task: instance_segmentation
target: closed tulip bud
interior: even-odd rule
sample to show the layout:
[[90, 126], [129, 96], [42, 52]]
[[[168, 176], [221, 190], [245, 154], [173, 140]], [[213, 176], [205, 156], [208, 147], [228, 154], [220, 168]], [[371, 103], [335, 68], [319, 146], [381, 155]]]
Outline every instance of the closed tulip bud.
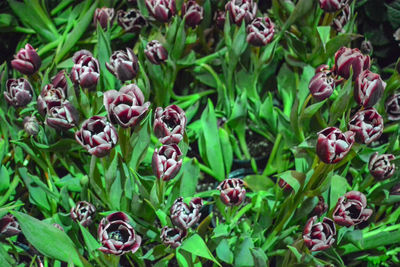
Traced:
[[226, 11], [217, 11], [215, 14], [215, 23], [220, 30], [223, 30], [224, 28], [226, 17]]
[[166, 61], [168, 57], [168, 53], [166, 50], [159, 41], [155, 40], [153, 40], [147, 44], [145, 49], [144, 52], [148, 60], [152, 63], [158, 65]]
[[232, 178], [230, 179], [226, 179], [219, 184], [217, 188], [220, 192], [220, 198], [223, 203], [228, 206], [237, 206], [241, 204], [245, 199], [246, 190], [243, 186], [244, 184], [243, 180], [242, 180], [238, 178]]
[[115, 13], [113, 8], [101, 7], [103, 8], [97, 8], [95, 11], [93, 19], [93, 23], [96, 27], [98, 22], [102, 28], [105, 29], [106, 29], [108, 24], [109, 24], [111, 28], [114, 18], [114, 13]]
[[190, 202], [190, 206], [183, 202], [183, 197], [178, 197], [180, 198], [176, 199], [170, 210], [171, 220], [173, 224], [181, 229], [187, 229], [191, 227], [197, 223], [201, 216], [200, 209], [202, 206], [202, 202], [201, 198], [195, 198]]
[[332, 27], [339, 33], [344, 33], [344, 26], [350, 21], [351, 17], [351, 13], [350, 6], [348, 5], [346, 5], [342, 10], [340, 15], [335, 18], [332, 23]]
[[110, 63], [106, 62], [106, 66], [109, 71], [120, 80], [124, 82], [124, 81], [131, 80], [136, 77], [139, 70], [138, 58], [136, 56], [130, 48], [126, 48], [126, 54], [123, 50], [114, 51], [110, 58]]
[[318, 251], [325, 250], [331, 247], [335, 241], [336, 229], [334, 222], [330, 218], [325, 217], [322, 222], [317, 222], [317, 216], [314, 216], [307, 221], [305, 228], [303, 232], [303, 239], [307, 247], [312, 251]]
[[0, 236], [9, 237], [17, 235], [21, 232], [19, 224], [16, 220], [14, 216], [10, 214], [7, 214], [0, 219]]
[[370, 60], [369, 56], [363, 55], [357, 48], [353, 49], [345, 47], [341, 47], [335, 54], [335, 66], [334, 68], [337, 74], [341, 76], [346, 79], [350, 79], [350, 68], [352, 68], [353, 74], [353, 81], [357, 78], [363, 70], [369, 69], [370, 65]]
[[318, 139], [316, 149], [317, 154], [322, 162], [329, 164], [333, 164], [338, 162], [342, 160], [347, 154], [350, 150], [355, 140], [354, 135], [356, 134], [350, 131], [343, 133], [337, 128], [333, 127], [328, 127], [318, 133]]
[[4, 96], [7, 102], [11, 105], [15, 107], [23, 107], [30, 103], [32, 99], [32, 88], [31, 84], [25, 79], [23, 78], [19, 78], [17, 79], [11, 79], [7, 80], [6, 85], [6, 89], [4, 92]]
[[141, 237], [137, 235], [133, 227], [129, 222], [129, 218], [125, 213], [121, 212], [115, 212], [102, 219], [99, 225], [98, 230], [98, 236], [99, 240], [102, 245], [99, 250], [107, 254], [113, 254], [119, 256], [129, 252], [134, 253], [138, 250], [141, 244]]
[[67, 101], [65, 101], [59, 106], [55, 106], [50, 109], [49, 110], [47, 114], [46, 121], [47, 125], [53, 128], [58, 130], [65, 131], [77, 125], [79, 118], [79, 114], [77, 110]]
[[65, 94], [63, 89], [59, 87], [56, 87], [52, 84], [47, 84], [42, 90], [37, 100], [37, 104], [39, 113], [43, 116], [45, 116], [49, 110], [53, 107], [57, 106], [61, 106], [62, 102], [64, 102], [66, 98]]
[[400, 93], [398, 93], [388, 98], [385, 104], [385, 109], [389, 120], [394, 121], [400, 120]]
[[271, 42], [273, 38], [274, 34], [274, 25], [271, 20], [267, 17], [263, 18], [257, 18], [252, 21], [247, 27], [247, 37], [246, 39], [249, 44], [256, 46], [264, 46]]
[[139, 32], [142, 28], [147, 26], [147, 21], [139, 11], [135, 9], [134, 9], [127, 11], [119, 10], [117, 13], [118, 24], [127, 32], [135, 33]]
[[323, 197], [322, 196], [318, 196], [319, 200], [313, 211], [313, 215], [315, 215], [319, 217], [327, 211], [328, 207], [328, 206], [325, 202]]
[[335, 88], [336, 82], [332, 72], [328, 70], [324, 69], [328, 66], [327, 65], [323, 65], [319, 67], [316, 69], [321, 71], [317, 72], [316, 73], [310, 81], [309, 86], [309, 88], [310, 92], [314, 99], [318, 101], [322, 101], [331, 96]]
[[75, 53], [73, 57], [74, 65], [71, 70], [71, 79], [75, 84], [79, 85], [83, 88], [95, 88], [97, 84], [100, 74], [100, 70], [98, 60], [92, 57], [90, 51], [82, 50]]
[[369, 170], [371, 175], [378, 180], [383, 180], [388, 179], [393, 176], [395, 169], [395, 164], [390, 162], [390, 161], [395, 160], [395, 156], [391, 154], [385, 154], [379, 155], [376, 151], [370, 158], [369, 162], [368, 167]]
[[92, 223], [96, 210], [93, 204], [90, 203], [85, 201], [79, 201], [76, 205], [76, 206], [71, 209], [70, 213], [70, 217], [76, 222], [80, 223], [82, 226], [87, 227]]
[[358, 77], [355, 82], [354, 93], [354, 97], [357, 103], [366, 108], [371, 107], [377, 103], [381, 96], [382, 96], [386, 86], [386, 83], [381, 79], [380, 75], [379, 75], [368, 70], [364, 70]]
[[185, 18], [185, 24], [190, 27], [194, 28], [200, 24], [203, 19], [204, 14], [204, 10], [203, 7], [198, 4], [195, 0], [188, 0], [188, 2], [184, 3], [182, 9], [182, 14]]
[[165, 245], [175, 249], [181, 246], [183, 240], [186, 236], [187, 235], [187, 231], [179, 228], [170, 228], [166, 225], [162, 230], [160, 236], [161, 240], [164, 244]]
[[252, 0], [231, 0], [226, 4], [225, 8], [229, 13], [230, 18], [236, 25], [240, 26], [243, 20], [244, 20], [246, 24], [248, 24], [253, 21], [256, 16], [257, 10], [258, 9], [257, 4]]
[[98, 116], [94, 116], [89, 119], [85, 121], [82, 125], [81, 129], [75, 133], [75, 138], [79, 144], [80, 144], [92, 155], [99, 157], [103, 157], [107, 155], [113, 147], [117, 144], [118, 138], [117, 131], [111, 123], [109, 123], [105, 117]]
[[104, 105], [108, 114], [109, 119], [112, 123], [120, 125], [125, 128], [131, 127], [133, 128], [137, 126], [145, 116], [147, 112], [151, 102], [145, 102], [144, 96], [142, 92], [138, 86], [134, 84], [130, 84], [121, 88], [120, 91], [112, 90], [106, 91], [104, 94]]
[[373, 48], [373, 47], [370, 41], [368, 40], [363, 40], [361, 44], [360, 49], [363, 54], [368, 55], [372, 54]]
[[279, 187], [285, 191], [287, 193], [291, 192], [293, 189], [285, 180], [281, 179], [279, 179], [278, 183]]
[[355, 140], [359, 143], [365, 144], [369, 144], [379, 139], [379, 138], [383, 132], [383, 119], [377, 111], [373, 108], [369, 108], [358, 112], [352, 118], [349, 123], [349, 130], [355, 133]]
[[372, 214], [372, 210], [366, 208], [367, 204], [367, 200], [364, 194], [358, 191], [350, 191], [343, 196], [339, 198], [336, 206], [332, 215], [335, 222], [336, 223], [341, 226], [350, 227], [356, 225], [369, 219]]
[[320, 6], [320, 8], [324, 10], [326, 12], [334, 12], [338, 11], [344, 7], [347, 4], [348, 0], [319, 0]]
[[155, 111], [154, 128], [154, 132], [157, 138], [159, 138], [160, 142], [164, 144], [178, 144], [182, 140], [185, 131], [186, 123], [186, 116], [184, 111], [179, 107], [175, 105], [169, 105], [164, 110], [159, 106]]
[[173, 179], [178, 173], [182, 165], [182, 159], [180, 159], [182, 152], [176, 144], [169, 145], [164, 145], [159, 149], [155, 149], [152, 159], [152, 166], [153, 172], [157, 178], [166, 181]]
[[61, 88], [66, 92], [68, 85], [67, 86], [66, 72], [63, 70], [62, 70], [56, 74], [57, 75], [51, 78], [51, 84], [56, 88]]
[[176, 9], [175, 0], [146, 0], [145, 3], [147, 8], [149, 12], [154, 18], [160, 22], [164, 23], [169, 21], [175, 14], [176, 13]]
[[41, 65], [41, 60], [35, 49], [29, 44], [25, 44], [25, 48], [21, 48], [17, 54], [18, 55], [14, 55], [14, 59], [11, 62], [12, 67], [18, 71], [23, 74], [30, 75], [36, 73], [39, 69]]
[[38, 134], [39, 130], [39, 124], [35, 116], [27, 116], [26, 118], [25, 116], [23, 123], [25, 132], [29, 135], [34, 136]]

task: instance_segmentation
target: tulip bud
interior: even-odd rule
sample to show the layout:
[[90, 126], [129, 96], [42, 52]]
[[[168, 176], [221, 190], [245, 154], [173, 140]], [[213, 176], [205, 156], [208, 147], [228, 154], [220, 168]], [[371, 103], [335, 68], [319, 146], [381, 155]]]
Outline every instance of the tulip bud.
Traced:
[[26, 116], [24, 119], [23, 123], [25, 132], [29, 135], [34, 136], [38, 134], [39, 130], [39, 125], [37, 120], [35, 116]]
[[145, 3], [148, 10], [151, 15], [160, 22], [164, 23], [167, 22], [175, 15], [176, 11], [175, 0], [146, 0]]
[[363, 55], [357, 48], [353, 49], [345, 47], [341, 47], [335, 54], [335, 66], [334, 68], [337, 74], [341, 76], [346, 79], [350, 79], [350, 66], [353, 71], [353, 81], [357, 78], [363, 70], [369, 69], [370, 65], [370, 60], [369, 56]]
[[338, 162], [342, 160], [347, 154], [350, 150], [354, 142], [354, 135], [356, 134], [350, 131], [343, 133], [337, 128], [333, 127], [328, 127], [318, 133], [318, 139], [316, 149], [317, 154], [322, 162], [329, 164], [333, 164]]
[[112, 123], [120, 125], [125, 128], [131, 127], [133, 128], [138, 125], [145, 116], [147, 112], [151, 102], [145, 102], [144, 96], [142, 92], [137, 85], [133, 84], [129, 84], [121, 88], [120, 91], [112, 90], [106, 91], [104, 94], [104, 105], [108, 114], [109, 119]]
[[200, 218], [201, 214], [200, 211], [203, 203], [201, 198], [193, 198], [190, 203], [190, 206], [183, 202], [183, 197], [178, 197], [180, 198], [176, 199], [170, 210], [171, 220], [173, 224], [181, 229], [187, 229], [195, 225]]
[[245, 20], [245, 23], [248, 24], [253, 21], [256, 16], [257, 11], [258, 7], [257, 8], [257, 3], [254, 3], [253, 0], [231, 0], [226, 4], [225, 8], [229, 13], [230, 18], [236, 25], [240, 26], [243, 20]]
[[126, 54], [124, 51], [120, 50], [113, 52], [110, 58], [110, 63], [106, 62], [106, 68], [116, 77], [123, 82], [129, 80], [131, 80], [136, 77], [139, 70], [138, 58], [136, 56], [130, 48], [126, 48]]
[[183, 110], [179, 107], [175, 105], [170, 105], [163, 110], [160, 106], [155, 111], [154, 128], [154, 132], [157, 138], [159, 138], [160, 142], [164, 144], [178, 144], [183, 138], [184, 133], [186, 125], [186, 116]]
[[62, 70], [55, 75], [57, 76], [52, 77], [51, 80], [51, 84], [56, 88], [62, 88], [64, 92], [66, 91], [68, 86], [67, 83], [66, 74], [64, 70]]
[[145, 50], [144, 48], [144, 52], [149, 61], [154, 64], [158, 65], [162, 63], [168, 58], [168, 54], [166, 50], [161, 44], [159, 41], [155, 40], [153, 40], [147, 44]]
[[383, 132], [383, 119], [377, 111], [373, 108], [369, 108], [358, 112], [352, 118], [349, 123], [349, 130], [355, 133], [355, 140], [359, 143], [365, 144], [369, 144], [379, 139], [379, 138]]
[[39, 69], [41, 65], [41, 60], [35, 49], [29, 44], [25, 44], [25, 48], [21, 48], [17, 54], [18, 55], [13, 55], [15, 59], [11, 61], [11, 63], [12, 67], [18, 71], [23, 74], [30, 75], [36, 73]]
[[332, 27], [339, 33], [344, 33], [344, 26], [350, 21], [351, 17], [351, 12], [350, 7], [349, 5], [345, 5], [345, 6], [341, 12], [341, 14], [334, 19], [332, 23]]
[[339, 10], [345, 6], [347, 4], [348, 0], [319, 0], [320, 6], [320, 8], [324, 10], [326, 12], [335, 12]]
[[217, 11], [215, 14], [215, 23], [220, 30], [223, 30], [224, 28], [226, 17], [226, 12], [224, 11]]
[[10, 214], [7, 214], [0, 219], [0, 236], [9, 237], [17, 235], [21, 232], [19, 224], [16, 220], [14, 216]]
[[97, 60], [92, 56], [90, 52], [85, 50], [82, 50], [75, 53], [73, 57], [74, 65], [71, 70], [71, 79], [75, 84], [79, 84], [82, 88], [95, 88], [97, 84], [99, 78], [100, 72], [99, 64]]
[[386, 86], [386, 83], [381, 79], [380, 75], [379, 75], [368, 70], [364, 70], [358, 77], [355, 82], [354, 95], [356, 102], [366, 108], [371, 107], [377, 103], [381, 96], [382, 96]]
[[55, 106], [49, 109], [48, 113], [47, 114], [46, 121], [47, 125], [53, 128], [58, 130], [65, 131], [77, 125], [77, 124], [79, 120], [79, 114], [77, 110], [67, 101], [65, 101], [59, 106]]
[[108, 22], [111, 28], [114, 18], [114, 9], [112, 8], [103, 7], [101, 8], [97, 8], [95, 11], [93, 19], [93, 23], [96, 27], [98, 22], [103, 29], [107, 29]]
[[107, 155], [110, 151], [116, 144], [118, 140], [117, 130], [109, 123], [105, 117], [94, 116], [89, 119], [85, 121], [82, 125], [81, 129], [75, 133], [75, 138], [79, 144], [80, 144], [92, 155], [98, 157], [102, 157]]
[[203, 19], [204, 14], [204, 10], [202, 6], [201, 6], [194, 0], [188, 0], [188, 2], [184, 3], [182, 9], [182, 16], [185, 17], [185, 24], [190, 27], [194, 28], [200, 24]]
[[137, 235], [134, 229], [130, 223], [129, 225], [129, 218], [125, 213], [121, 212], [115, 212], [102, 219], [99, 225], [98, 230], [98, 236], [99, 240], [102, 245], [103, 246], [98, 249], [104, 253], [117, 255], [119, 256], [129, 252], [134, 253], [138, 250], [141, 244], [141, 237]]
[[37, 104], [39, 113], [43, 116], [45, 116], [49, 110], [53, 107], [57, 106], [61, 106], [62, 102], [64, 102], [66, 97], [63, 89], [59, 87], [56, 87], [52, 84], [47, 84], [42, 90], [37, 100]]
[[176, 249], [177, 248], [181, 245], [183, 240], [186, 236], [187, 235], [187, 231], [179, 228], [170, 228], [166, 226], [162, 229], [160, 237], [165, 246], [169, 246], [172, 248]]
[[72, 220], [81, 224], [82, 226], [87, 227], [91, 224], [96, 211], [95, 207], [91, 203], [84, 201], [79, 201], [76, 205], [76, 206], [71, 209], [70, 214]]
[[278, 183], [279, 187], [285, 191], [286, 193], [290, 193], [293, 189], [285, 180], [281, 179], [279, 179]]
[[163, 179], [164, 181], [168, 181], [174, 178], [178, 173], [182, 165], [182, 159], [180, 159], [182, 152], [176, 144], [169, 145], [164, 145], [159, 149], [155, 149], [152, 159], [152, 166], [153, 172], [158, 179]]
[[400, 120], [400, 93], [398, 93], [388, 98], [385, 104], [385, 109], [389, 120], [394, 121]]
[[317, 216], [314, 216], [307, 221], [305, 228], [303, 232], [303, 238], [306, 245], [311, 251], [316, 251], [325, 250], [331, 247], [335, 241], [336, 229], [334, 222], [330, 218], [325, 217], [322, 222], [317, 222]]
[[332, 215], [335, 222], [339, 225], [349, 227], [358, 224], [362, 222], [367, 221], [372, 214], [372, 209], [366, 209], [367, 204], [367, 200], [364, 194], [358, 191], [350, 191], [343, 196], [339, 198], [336, 206]]
[[220, 198], [223, 203], [228, 206], [237, 206], [241, 204], [245, 199], [246, 190], [243, 187], [244, 183], [242, 179], [236, 178], [232, 178], [230, 179], [226, 179], [219, 184], [217, 188], [220, 192]]
[[372, 53], [373, 49], [373, 47], [370, 41], [368, 40], [363, 40], [360, 47], [361, 52], [366, 55], [370, 55]]
[[32, 99], [32, 89], [31, 85], [27, 80], [23, 78], [18, 78], [20, 79], [11, 79], [7, 80], [6, 85], [6, 89], [4, 92], [4, 96], [7, 102], [11, 105], [15, 107], [23, 107], [30, 103]]
[[[322, 101], [327, 98], [329, 98], [332, 94], [335, 88], [336, 83], [332, 72], [325, 69], [329, 66], [325, 65], [321, 65], [321, 66], [317, 68], [316, 73], [310, 81], [309, 85], [309, 89], [312, 96], [318, 101]], [[317, 70], [321, 70], [319, 71], [317, 73]]]
[[319, 201], [315, 207], [313, 211], [313, 215], [316, 215], [318, 217], [322, 216], [322, 214], [323, 214], [327, 211], [328, 207], [328, 206], [325, 202], [323, 197], [321, 196], [319, 196]]
[[274, 34], [274, 25], [270, 19], [270, 18], [266, 17], [264, 18], [257, 18], [252, 21], [247, 27], [247, 37], [246, 39], [249, 44], [256, 46], [264, 46], [271, 42], [273, 38]]
[[390, 195], [400, 195], [400, 184], [397, 184], [393, 187], [392, 188], [390, 192]]
[[140, 32], [140, 31], [143, 27], [147, 26], [147, 21], [139, 11], [135, 9], [133, 9], [126, 12], [120, 9], [117, 13], [118, 20], [118, 24], [127, 32], [135, 33]]
[[368, 167], [369, 170], [371, 175], [378, 180], [384, 180], [389, 178], [392, 177], [395, 171], [395, 165], [393, 162], [391, 165], [390, 161], [395, 160], [395, 156], [391, 154], [385, 154], [379, 155], [376, 151], [370, 158], [369, 162]]

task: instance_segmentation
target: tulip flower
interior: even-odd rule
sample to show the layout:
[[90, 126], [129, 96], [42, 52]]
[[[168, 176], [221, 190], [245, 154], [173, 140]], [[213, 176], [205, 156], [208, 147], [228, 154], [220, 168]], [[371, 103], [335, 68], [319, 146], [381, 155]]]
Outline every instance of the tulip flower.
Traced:
[[328, 206], [325, 202], [323, 197], [321, 196], [318, 197], [319, 200], [313, 211], [313, 215], [317, 215], [315, 216], [319, 217], [327, 211], [328, 207]]
[[355, 114], [349, 123], [349, 130], [355, 133], [355, 140], [359, 143], [365, 144], [369, 144], [379, 139], [379, 138], [383, 132], [383, 119], [377, 111], [373, 108], [369, 108], [360, 111]]
[[223, 203], [228, 206], [237, 206], [241, 204], [245, 199], [246, 190], [243, 186], [244, 184], [243, 180], [242, 180], [238, 178], [232, 178], [230, 179], [226, 179], [219, 184], [217, 188], [220, 192], [220, 198]]
[[152, 166], [153, 172], [157, 178], [166, 181], [173, 179], [178, 173], [182, 165], [182, 159], [180, 159], [182, 152], [176, 144], [169, 145], [164, 145], [159, 149], [155, 149], [152, 159]]
[[176, 199], [170, 210], [171, 220], [173, 224], [181, 229], [187, 229], [191, 227], [197, 223], [201, 215], [200, 210], [203, 204], [201, 198], [193, 198], [189, 205], [183, 202], [183, 197], [178, 197], [180, 198]]
[[133, 9], [128, 11], [120, 10], [117, 13], [117, 17], [118, 25], [119, 25], [127, 32], [136, 33], [140, 31], [143, 27], [147, 26], [147, 21], [139, 11], [140, 10]]
[[63, 89], [59, 87], [55, 87], [53, 84], [47, 84], [42, 90], [37, 100], [37, 105], [39, 113], [43, 116], [45, 116], [52, 107], [59, 106], [65, 101], [66, 97]]
[[370, 41], [368, 40], [363, 40], [360, 47], [361, 52], [366, 55], [370, 55], [372, 53], [373, 49], [373, 47]]
[[176, 13], [176, 9], [175, 0], [146, 0], [145, 3], [147, 8], [149, 12], [154, 18], [160, 22], [164, 23], [169, 21], [175, 14]]
[[166, 50], [161, 44], [159, 41], [155, 40], [153, 40], [147, 44], [145, 49], [144, 52], [146, 56], [150, 62], [156, 65], [158, 65], [166, 61], [168, 57], [168, 54]]
[[341, 47], [335, 54], [335, 65], [334, 69], [336, 73], [346, 79], [350, 79], [350, 68], [352, 68], [353, 74], [353, 80], [357, 79], [360, 74], [363, 70], [369, 69], [370, 65], [370, 60], [369, 56], [363, 55], [357, 48], [353, 49], [345, 47]]
[[339, 225], [349, 227], [360, 223], [367, 220], [372, 214], [372, 210], [366, 208], [367, 202], [365, 195], [358, 191], [350, 191], [343, 196], [339, 198], [336, 206], [332, 215], [335, 222]]
[[131, 80], [137, 76], [139, 69], [138, 59], [130, 48], [126, 48], [126, 54], [124, 51], [120, 50], [113, 52], [110, 58], [110, 63], [106, 62], [106, 68], [116, 77], [123, 82], [129, 80]]
[[35, 116], [26, 116], [24, 119], [23, 123], [25, 132], [29, 135], [34, 136], [38, 134], [39, 130], [39, 124]]
[[183, 4], [182, 11], [182, 16], [185, 17], [185, 24], [190, 27], [194, 28], [200, 24], [203, 19], [204, 14], [204, 10], [202, 6], [201, 6], [194, 0], [188, 0], [187, 2]]
[[252, 0], [230, 0], [225, 6], [225, 8], [229, 13], [230, 18], [236, 25], [240, 26], [243, 20], [244, 20], [246, 24], [248, 24], [253, 21], [256, 16], [257, 11], [258, 7], [256, 3]]
[[29, 44], [25, 44], [25, 48], [21, 48], [17, 54], [18, 55], [14, 55], [14, 59], [11, 62], [12, 67], [18, 71], [23, 74], [30, 75], [36, 73], [39, 69], [41, 65], [41, 60], [35, 49]]
[[373, 73], [368, 70], [364, 70], [358, 77], [355, 81], [354, 92], [354, 97], [357, 103], [361, 105], [366, 108], [371, 107], [377, 103], [381, 96], [382, 96], [386, 86], [386, 84], [381, 78], [379, 74]]
[[249, 44], [256, 46], [264, 46], [271, 42], [273, 38], [274, 34], [274, 25], [270, 19], [271, 18], [265, 17], [263, 18], [257, 18], [252, 21], [247, 27], [247, 37], [246, 39]]
[[355, 140], [354, 135], [356, 134], [350, 131], [343, 133], [337, 128], [333, 127], [329, 127], [318, 133], [318, 139], [316, 149], [317, 155], [319, 156], [320, 160], [328, 164], [333, 164], [338, 162], [344, 158], [350, 150]]
[[179, 228], [170, 228], [166, 226], [162, 229], [160, 237], [165, 246], [169, 246], [172, 248], [176, 249], [177, 248], [181, 245], [183, 240], [186, 236], [187, 235], [187, 231]]
[[154, 132], [157, 138], [159, 138], [160, 142], [164, 144], [178, 144], [183, 138], [184, 133], [186, 125], [186, 116], [183, 110], [179, 107], [175, 105], [170, 105], [163, 110], [160, 106], [155, 111], [154, 128]]
[[76, 205], [76, 206], [71, 209], [70, 213], [70, 217], [76, 222], [80, 223], [82, 226], [87, 227], [92, 223], [96, 210], [93, 204], [90, 203], [85, 201], [79, 201]]
[[215, 20], [214, 18], [216, 26], [221, 30], [225, 29], [224, 28], [226, 17], [226, 12], [220, 10], [215, 13]]
[[21, 232], [19, 224], [16, 220], [14, 216], [10, 214], [7, 214], [0, 219], [0, 236], [9, 237], [17, 235]]
[[317, 216], [314, 216], [307, 221], [305, 228], [303, 232], [303, 238], [306, 246], [312, 251], [319, 251], [329, 249], [335, 241], [336, 229], [334, 222], [330, 218], [325, 217], [322, 222], [317, 222]]
[[115, 13], [113, 8], [101, 7], [103, 8], [97, 8], [95, 11], [93, 19], [93, 23], [96, 27], [98, 22], [102, 28], [105, 29], [106, 29], [108, 24], [109, 24], [111, 28], [114, 18], [114, 13]]
[[400, 93], [393, 95], [387, 99], [387, 100], [385, 104], [385, 109], [389, 120], [394, 121], [400, 120]]
[[391, 154], [383, 154], [379, 155], [379, 153], [375, 152], [370, 158], [368, 166], [369, 171], [372, 176], [379, 180], [384, 180], [389, 178], [392, 177], [395, 171], [395, 164], [390, 161], [395, 160], [395, 156]]
[[59, 106], [55, 106], [49, 109], [48, 113], [47, 114], [46, 121], [47, 125], [55, 129], [60, 130], [67, 130], [77, 125], [77, 124], [79, 120], [79, 114], [77, 110], [67, 101], [65, 101]]
[[327, 65], [321, 65], [321, 66], [317, 68], [316, 73], [310, 81], [309, 85], [309, 89], [312, 96], [318, 101], [322, 101], [327, 98], [329, 98], [332, 94], [335, 88], [336, 83], [335, 78], [333, 72], [329, 71]]
[[6, 85], [6, 89], [4, 92], [4, 97], [9, 104], [15, 107], [23, 107], [30, 103], [32, 99], [32, 88], [31, 84], [25, 79], [23, 78], [20, 78], [16, 79], [11, 79], [7, 80]]
[[68, 86], [67, 84], [66, 73], [64, 70], [60, 70], [55, 76], [51, 78], [51, 84], [56, 88], [62, 88], [65, 93], [66, 91]]
[[338, 11], [343, 8], [347, 4], [348, 0], [319, 0], [320, 6], [320, 8], [324, 10], [326, 12], [334, 12]]
[[82, 50], [75, 53], [73, 57], [73, 62], [75, 63], [71, 70], [71, 79], [75, 84], [79, 84], [83, 88], [95, 88], [97, 84], [99, 78], [100, 72], [99, 64], [97, 60], [92, 55], [88, 50]]

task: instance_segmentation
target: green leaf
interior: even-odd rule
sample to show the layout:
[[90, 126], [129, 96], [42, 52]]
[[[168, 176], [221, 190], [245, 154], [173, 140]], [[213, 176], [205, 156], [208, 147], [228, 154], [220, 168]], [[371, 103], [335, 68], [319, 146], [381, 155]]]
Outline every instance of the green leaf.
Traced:
[[329, 40], [330, 36], [330, 32], [331, 28], [330, 26], [318, 26], [317, 29], [318, 32], [322, 43], [323, 45], [324, 50], [326, 49], [326, 45]]
[[0, 169], [0, 192], [6, 191], [5, 190], [9, 188], [10, 182], [10, 176], [7, 168], [3, 165], [2, 165]]
[[260, 248], [256, 248], [258, 247], [250, 249], [250, 250], [252, 254], [254, 262], [254, 266], [257, 267], [265, 267], [269, 266], [267, 264], [268, 260], [267, 256], [264, 251]]
[[227, 239], [222, 239], [220, 243], [218, 245], [216, 249], [216, 254], [218, 258], [225, 262], [232, 265], [234, 257], [233, 253], [230, 249], [230, 247]]
[[97, 51], [97, 58], [99, 62], [100, 68], [100, 78], [102, 82], [104, 91], [105, 90], [114, 89], [115, 87], [115, 78], [113, 74], [109, 72], [107, 68], [106, 67], [105, 63], [109, 61], [112, 52], [111, 49], [110, 31], [105, 32], [102, 28], [98, 22], [97, 27], [97, 34], [98, 38]]
[[238, 31], [235, 33], [232, 44], [232, 48], [233, 56], [238, 57], [245, 51], [248, 45], [246, 38], [247, 35], [245, 29], [245, 23], [242, 23]]
[[253, 192], [266, 191], [275, 185], [275, 184], [270, 178], [260, 175], [249, 175], [245, 177], [244, 180], [247, 185]]
[[363, 242], [364, 244], [363, 236], [363, 232], [360, 230], [355, 230], [347, 232], [346, 233], [344, 236], [344, 240], [345, 240], [351, 243], [360, 249], [363, 249]]
[[237, 248], [235, 252], [235, 260], [234, 265], [238, 267], [241, 267], [254, 266], [254, 263], [253, 258], [251, 253], [251, 249], [255, 247], [254, 246], [252, 238], [248, 237], [246, 237], [240, 244]]
[[337, 119], [341, 117], [344, 112], [346, 112], [347, 108], [352, 101], [354, 101], [353, 98], [352, 81], [353, 80], [349, 79], [344, 84], [340, 91], [338, 96], [332, 104], [330, 111], [330, 120], [329, 125], [332, 125], [336, 123]]
[[301, 262], [302, 254], [297, 250], [298, 249], [292, 246], [288, 245], [287, 246], [292, 253], [293, 253], [297, 260], [297, 262]]
[[188, 160], [190, 161], [184, 161], [181, 172], [182, 174], [180, 186], [180, 196], [184, 197], [189, 197], [194, 195], [196, 191], [196, 188], [198, 180], [200, 174], [200, 170], [198, 162], [195, 158], [193, 159]]
[[175, 60], [176, 60], [180, 59], [185, 47], [186, 38], [185, 27], [185, 19], [183, 19], [180, 23], [178, 30], [177, 28], [177, 33], [176, 33], [174, 45], [172, 49], [171, 58]]
[[132, 134], [130, 141], [131, 153], [129, 165], [132, 168], [137, 169], [145, 157], [150, 143], [151, 129], [151, 125], [150, 125], [152, 113], [150, 111], [145, 119], [141, 123], [140, 127], [136, 127], [135, 131]]
[[88, 229], [84, 227], [79, 223], [78, 224], [79, 226], [83, 237], [88, 250], [90, 252], [94, 251], [101, 247], [101, 245], [91, 234], [88, 230]]
[[165, 227], [163, 226], [167, 226], [167, 217], [168, 217], [166, 213], [162, 210], [158, 209], [156, 212], [156, 214], [160, 221], [161, 225], [161, 226]]
[[12, 212], [19, 222], [22, 232], [28, 241], [41, 253], [46, 256], [67, 262], [72, 262], [78, 266], [83, 266], [80, 256], [73, 242], [66, 233], [48, 224], [21, 212], [14, 211]]
[[195, 234], [190, 237], [184, 241], [180, 247], [180, 249], [185, 250], [196, 256], [202, 257], [212, 261], [219, 266], [221, 266], [221, 265], [214, 257], [208, 248], [206, 244], [202, 238], [197, 234]]
[[281, 179], [282, 179], [292, 187], [295, 192], [296, 193], [297, 193], [305, 179], [305, 175], [302, 173], [294, 171], [288, 171], [275, 175], [278, 177]]
[[4, 246], [2, 245], [0, 245], [0, 261], [3, 267], [9, 267], [16, 266], [15, 260], [12, 258], [10, 256], [4, 248]]
[[334, 209], [339, 198], [340, 197], [344, 195], [347, 191], [348, 183], [347, 184], [347, 179], [338, 175], [334, 175], [332, 178], [331, 183], [330, 194], [329, 205], [330, 209]]
[[296, 86], [295, 73], [289, 68], [287, 64], [284, 64], [279, 71], [277, 79], [278, 87], [278, 91], [281, 98], [283, 102], [283, 107], [284, 105], [283, 111], [286, 116], [290, 116], [294, 101]]
[[303, 0], [299, 0], [296, 5], [295, 8], [287, 20], [284, 26], [283, 27], [282, 31], [284, 31], [290, 27], [288, 26], [290, 26], [299, 19], [303, 17], [309, 13], [313, 5], [313, 2], [315, 1]]
[[222, 153], [224, 161], [223, 160], [224, 164], [226, 173], [229, 173], [231, 169], [233, 160], [233, 152], [229, 137], [229, 136], [226, 130], [222, 128], [219, 128], [219, 138], [220, 140]]

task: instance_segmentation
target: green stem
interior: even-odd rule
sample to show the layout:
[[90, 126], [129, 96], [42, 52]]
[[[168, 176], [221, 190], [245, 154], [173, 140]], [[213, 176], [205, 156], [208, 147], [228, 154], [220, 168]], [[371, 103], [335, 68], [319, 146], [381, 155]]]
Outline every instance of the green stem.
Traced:
[[275, 157], [281, 142], [283, 135], [280, 133], [278, 133], [277, 137], [276, 137], [274, 145], [270, 155], [266, 166], [262, 174], [262, 176], [266, 176], [268, 175], [270, 170], [273, 168], [272, 165], [273, 161]]
[[18, 176], [19, 175], [15, 175], [13, 180], [9, 186], [8, 189], [5, 194], [2, 195], [0, 201], [0, 207], [2, 207], [8, 200], [11, 194], [15, 192], [15, 190], [18, 185], [20, 181], [20, 180]]
[[362, 192], [367, 188], [372, 185], [374, 181], [374, 177], [371, 175], [369, 175], [366, 180], [365, 178], [364, 180], [361, 184], [359, 190], [361, 192]]
[[203, 164], [199, 163], [200, 171], [201, 171], [211, 176], [215, 177], [215, 174], [214, 173], [210, 168]]
[[207, 56], [201, 58], [196, 60], [195, 63], [195, 65], [201, 66], [201, 65], [209, 62], [210, 61], [220, 57], [221, 56], [225, 55], [227, 51], [227, 47], [225, 47], [220, 50]]
[[399, 124], [397, 123], [390, 125], [384, 128], [383, 133], [392, 133], [397, 131], [399, 127]]

